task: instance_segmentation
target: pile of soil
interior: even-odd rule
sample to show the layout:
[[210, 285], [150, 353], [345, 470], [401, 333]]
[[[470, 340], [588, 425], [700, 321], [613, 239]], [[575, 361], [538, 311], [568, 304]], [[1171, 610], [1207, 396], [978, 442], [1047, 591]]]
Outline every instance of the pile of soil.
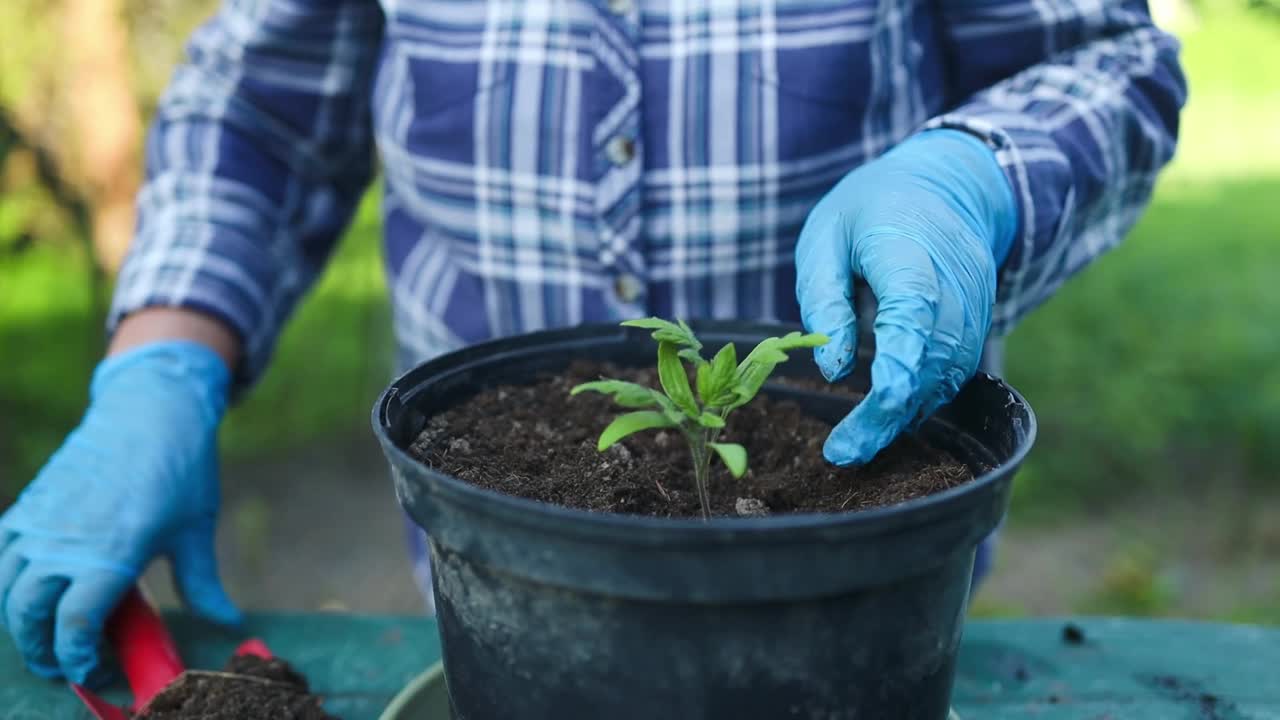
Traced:
[[[687, 443], [676, 430], [647, 431], [630, 436], [601, 454], [595, 447], [600, 432], [622, 410], [607, 396], [589, 392], [570, 398], [571, 387], [604, 376], [659, 387], [655, 371], [620, 368], [593, 361], [578, 361], [562, 375], [541, 377], [535, 384], [502, 386], [482, 392], [466, 403], [432, 417], [410, 449], [410, 454], [430, 467], [485, 488], [520, 497], [587, 510], [668, 517], [701, 517]], [[905, 434], [866, 466], [842, 468], [826, 463], [821, 451], [832, 425], [804, 414], [796, 403], [772, 400], [763, 394], [731, 414], [719, 441], [741, 443], [748, 451], [748, 473], [735, 480], [718, 460], [713, 461], [710, 488], [713, 514], [723, 516], [852, 511], [891, 505], [952, 488], [974, 479], [973, 471], [951, 455]]]
[[187, 671], [155, 697], [141, 712], [134, 716], [136, 720], [297, 720], [340, 720], [321, 709], [321, 698], [311, 694], [306, 678], [281, 659], [264, 659], [248, 655], [239, 655], [232, 658], [221, 672]]

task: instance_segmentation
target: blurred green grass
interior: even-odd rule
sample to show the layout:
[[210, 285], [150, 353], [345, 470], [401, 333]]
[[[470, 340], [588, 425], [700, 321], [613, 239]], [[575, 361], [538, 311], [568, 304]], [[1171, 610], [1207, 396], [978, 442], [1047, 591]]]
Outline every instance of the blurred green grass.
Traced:
[[[1226, 3], [1214, 3], [1197, 28], [1185, 32], [1184, 59], [1192, 88], [1177, 159], [1162, 179], [1152, 206], [1126, 243], [1074, 280], [1018, 329], [1009, 342], [1008, 375], [1034, 404], [1042, 424], [1040, 441], [1016, 487], [1014, 523], [1058, 521], [1097, 503], [1114, 503], [1126, 496], [1225, 482], [1263, 486], [1275, 479], [1280, 449], [1280, 338], [1280, 267], [1276, 249], [1280, 228], [1280, 146], [1275, 121], [1280, 113], [1280, 24]], [[324, 276], [282, 338], [276, 361], [252, 396], [232, 413], [222, 435], [225, 454], [232, 459], [269, 451], [283, 451], [338, 434], [365, 431], [368, 408], [390, 374], [390, 329], [380, 265], [377, 198], [371, 193]], [[0, 494], [16, 492], [75, 423], [84, 405], [89, 373], [100, 351], [101, 334], [87, 282], [87, 259], [78, 243], [46, 243], [0, 260]]]
[[[220, 435], [224, 457], [234, 460], [266, 452], [285, 452], [328, 437], [366, 430], [372, 403], [392, 374], [392, 338], [379, 250], [380, 222], [376, 191], [369, 193], [321, 280], [300, 307], [277, 347], [276, 360], [246, 400], [231, 411]], [[101, 313], [108, 299], [94, 298], [88, 284], [89, 260], [81, 244], [40, 243], [17, 256], [0, 257], [0, 354], [4, 370], [0, 374], [0, 496], [16, 493], [74, 426], [86, 404], [89, 376], [102, 351]]]

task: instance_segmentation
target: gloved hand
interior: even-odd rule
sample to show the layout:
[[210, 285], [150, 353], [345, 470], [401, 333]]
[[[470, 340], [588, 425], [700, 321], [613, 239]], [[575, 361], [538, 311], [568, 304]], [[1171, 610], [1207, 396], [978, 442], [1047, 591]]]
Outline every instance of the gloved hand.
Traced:
[[216, 430], [227, 403], [229, 372], [221, 358], [205, 346], [189, 342], [164, 342], [144, 346], [104, 360], [96, 370], [90, 387], [91, 404], [80, 423], [0, 521], [0, 618], [30, 668], [39, 675], [94, 685], [105, 676], [97, 650], [106, 618], [155, 556], [169, 555], [180, 592], [193, 611], [219, 623], [237, 625], [241, 616], [220, 585], [213, 546], [219, 491], [216, 457]]
[[850, 172], [811, 210], [796, 248], [797, 295], [806, 329], [828, 335], [832, 341], [814, 351], [816, 362], [828, 381], [836, 381], [853, 370], [857, 338], [853, 293], [855, 278], [865, 279], [879, 303], [874, 325], [876, 345], [870, 394], [832, 431], [823, 448], [827, 460], [839, 465], [866, 463], [907, 427], [950, 401], [977, 369], [989, 328], [996, 289], [996, 270], [1008, 254], [1017, 227], [1017, 208], [1011, 186], [991, 151], [980, 139], [962, 131], [943, 129], [918, 133], [880, 157]]

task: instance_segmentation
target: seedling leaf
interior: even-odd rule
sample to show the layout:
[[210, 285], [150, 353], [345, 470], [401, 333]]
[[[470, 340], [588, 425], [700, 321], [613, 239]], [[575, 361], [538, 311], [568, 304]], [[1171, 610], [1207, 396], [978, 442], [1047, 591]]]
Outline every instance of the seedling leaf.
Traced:
[[713, 443], [708, 444], [714, 449], [734, 477], [739, 478], [745, 474], [747, 463], [747, 452], [742, 445], [734, 443]]
[[682, 319], [677, 319], [677, 324], [689, 340], [689, 347], [699, 351], [702, 347], [701, 341], [697, 339], [696, 335], [690, 326]]
[[652, 317], [625, 321], [620, 324], [624, 326], [653, 330], [652, 336], [654, 340], [661, 342], [670, 342], [680, 346], [689, 348], [696, 352], [701, 349], [702, 345], [688, 326], [682, 321], [678, 324], [659, 318]]
[[776, 347], [780, 350], [785, 351], [807, 348], [814, 348], [822, 346], [828, 343], [829, 339], [826, 335], [819, 333], [802, 334], [796, 330], [782, 337], [777, 339]]
[[[717, 407], [727, 403], [718, 403], [717, 399], [725, 398], [725, 392], [731, 389], [736, 365], [736, 347], [730, 342], [720, 349], [706, 368], [704, 373], [704, 367], [699, 367], [698, 378], [698, 388], [699, 396], [703, 403], [709, 406]], [[733, 396], [727, 396], [730, 401]]]
[[638, 411], [621, 415], [611, 422], [602, 432], [599, 438], [597, 446], [599, 451], [604, 451], [620, 440], [631, 434], [648, 429], [673, 427], [677, 425], [664, 413], [653, 411]]
[[613, 396], [614, 401], [620, 406], [630, 408], [640, 408], [661, 406], [662, 397], [652, 389], [635, 383], [608, 379], [584, 383], [572, 388], [570, 394], [575, 396], [581, 393], [590, 391]]
[[664, 391], [671, 401], [691, 418], [697, 418], [700, 412], [691, 390], [685, 368], [681, 362], [675, 345], [669, 342], [660, 342], [658, 353], [658, 366], [659, 378]]
[[677, 354], [682, 358], [692, 363], [696, 367], [701, 367], [706, 365], [707, 361], [702, 357], [698, 351], [691, 348], [684, 348]]
[[718, 388], [722, 388], [731, 381], [737, 362], [735, 343], [728, 343], [719, 350], [712, 360], [713, 378]]
[[704, 411], [698, 418], [698, 422], [702, 427], [712, 429], [720, 429], [726, 426], [723, 418], [714, 413]]
[[[789, 350], [818, 347], [829, 341], [824, 335], [793, 333], [763, 340], [739, 364], [735, 344], [725, 344], [709, 362], [700, 355], [702, 345], [684, 320], [672, 322], [655, 317], [622, 322], [626, 326], [652, 330], [652, 336], [658, 343], [658, 371], [662, 391], [634, 383], [605, 379], [576, 386], [570, 392], [574, 395], [588, 391], [611, 395], [619, 405], [632, 408], [649, 408], [621, 415], [606, 427], [598, 439], [598, 448], [603, 451], [628, 435], [644, 430], [658, 428], [678, 428], [689, 444], [694, 463], [694, 478], [704, 519], [710, 516], [710, 500], [707, 483], [712, 449], [736, 478], [744, 475], [747, 468], [747, 452], [740, 444], [713, 442], [725, 426], [727, 413], [753, 399], [777, 365], [786, 361]], [[692, 388], [684, 361], [691, 363], [695, 371], [697, 396]]]
[[712, 385], [712, 371], [713, 365], [709, 363], [705, 363], [697, 366], [696, 371], [696, 387], [699, 399], [705, 404], [708, 404], [708, 399], [714, 396], [714, 389]]
[[785, 350], [819, 347], [830, 340], [825, 335], [817, 334], [802, 335], [798, 332], [792, 332], [780, 338], [767, 338], [759, 343], [738, 366], [735, 374], [733, 389], [736, 398], [729, 406], [731, 410], [743, 405], [753, 399], [776, 366], [788, 359]]

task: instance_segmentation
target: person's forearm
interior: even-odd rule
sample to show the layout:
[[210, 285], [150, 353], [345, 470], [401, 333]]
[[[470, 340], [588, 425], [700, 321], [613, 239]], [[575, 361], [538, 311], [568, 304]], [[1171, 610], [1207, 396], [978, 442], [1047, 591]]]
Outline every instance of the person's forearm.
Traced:
[[190, 340], [207, 346], [220, 356], [233, 373], [239, 362], [242, 348], [238, 335], [225, 323], [208, 314], [184, 308], [155, 307], [146, 308], [130, 314], [121, 321], [108, 348], [108, 355], [115, 355], [151, 342], [171, 340]]
[[1047, 14], [1035, 0], [998, 0], [992, 3], [940, 0], [938, 27], [948, 41], [946, 59], [956, 84], [954, 97], [967, 98], [924, 126], [962, 129], [986, 140], [994, 148], [1019, 204], [1019, 229], [1001, 273], [992, 330], [995, 335], [1005, 335], [1022, 316], [1043, 302], [1085, 265], [1121, 241], [1147, 204], [1158, 173], [1173, 156], [1187, 89], [1180, 63], [1178, 40], [1155, 26], [1142, 0], [1116, 0], [1104, 3], [1064, 0]]
[[[384, 15], [379, 3], [362, 0], [333, 0], [329, 2], [261, 3], [224, 2], [192, 35], [184, 61], [176, 67], [148, 133], [146, 185], [139, 195], [137, 229], [128, 257], [118, 275], [108, 324], [115, 352], [155, 339], [189, 339], [208, 344], [233, 366], [236, 392], [250, 386], [264, 370], [283, 325], [318, 275], [359, 204], [375, 170], [370, 91], [383, 49]], [[151, 315], [153, 306], [198, 308], [208, 316], [185, 312]], [[323, 112], [297, 113], [299, 107], [323, 108]]]

